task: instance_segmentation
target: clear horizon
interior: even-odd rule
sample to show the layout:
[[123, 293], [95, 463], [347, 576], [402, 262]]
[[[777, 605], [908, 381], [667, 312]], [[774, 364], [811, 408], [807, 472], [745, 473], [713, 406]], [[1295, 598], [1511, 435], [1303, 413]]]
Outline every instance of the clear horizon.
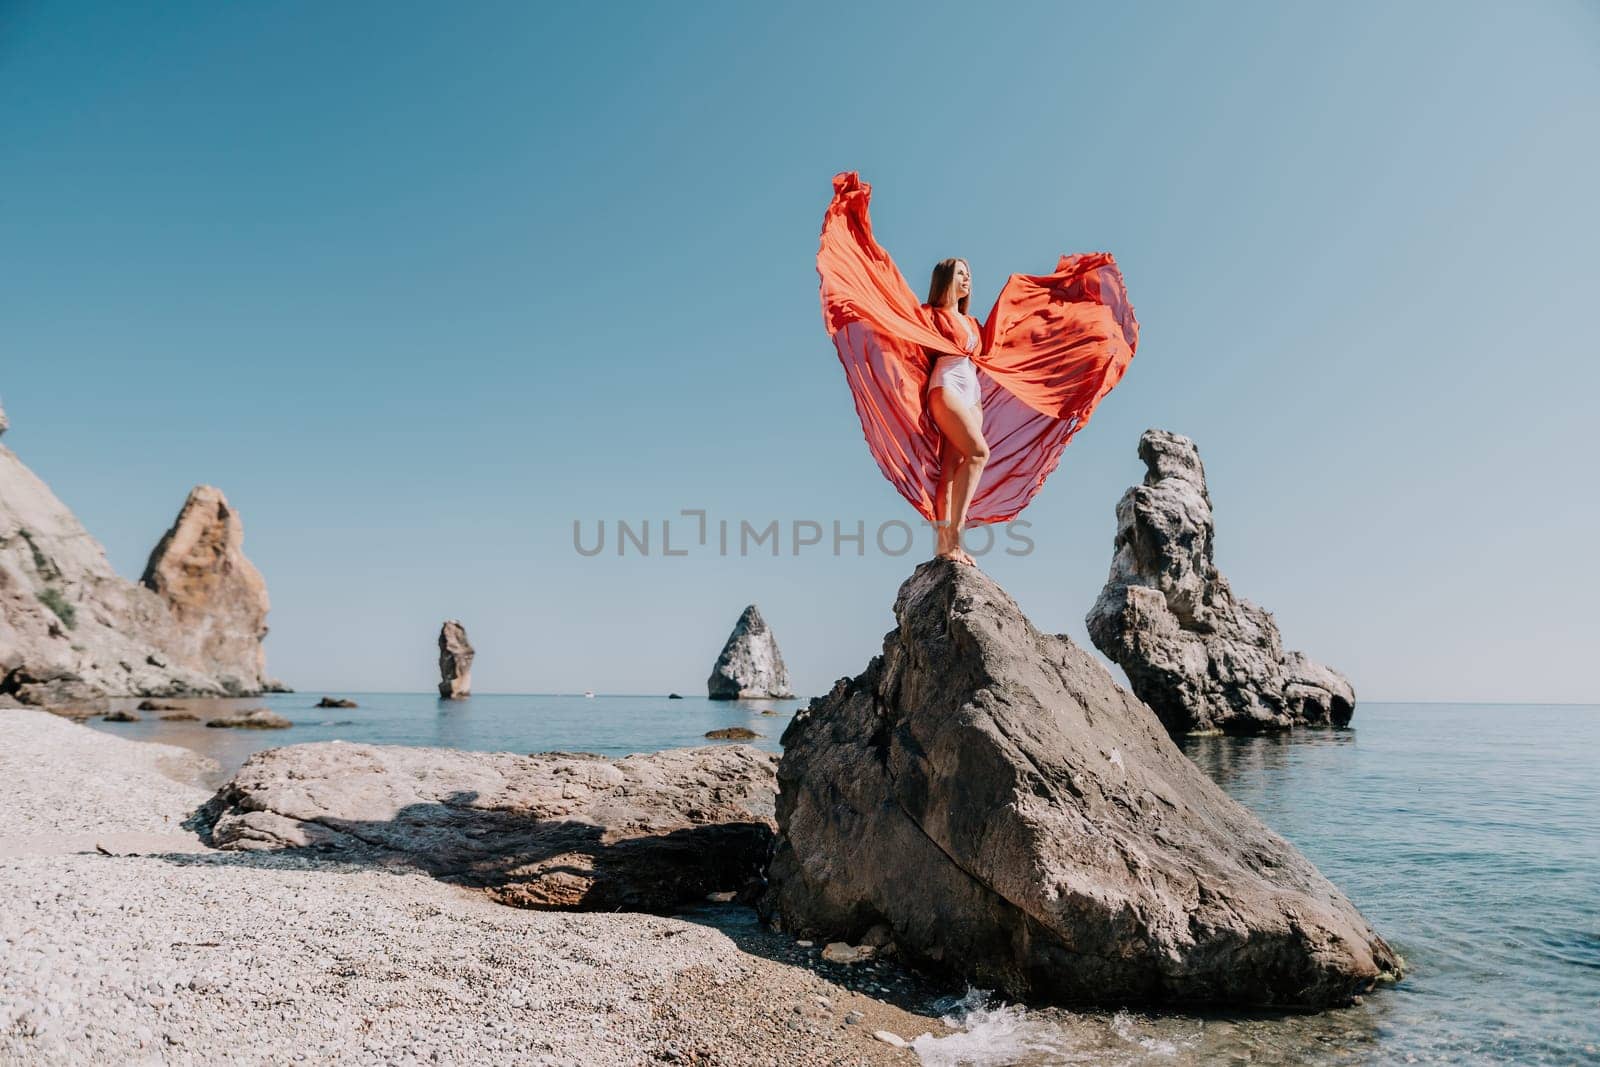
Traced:
[[[428, 692], [441, 620], [464, 620], [480, 693], [704, 693], [704, 680], [742, 608], [760, 604], [800, 692], [818, 695], [878, 654], [898, 585], [927, 554], [790, 555], [788, 524], [916, 519], [873, 464], [818, 310], [814, 252], [833, 173], [856, 169], [872, 186], [877, 233], [916, 290], [943, 255], [968, 257], [981, 318], [1007, 273], [1047, 271], [1061, 252], [1112, 250], [1142, 325], [1139, 354], [1026, 512], [1033, 552], [981, 560], [1041, 631], [1064, 633], [1093, 653], [1082, 621], [1108, 573], [1117, 499], [1142, 477], [1137, 436], [1154, 425], [1194, 438], [1206, 466], [1217, 523], [1216, 563], [1237, 594], [1274, 612], [1286, 646], [1342, 671], [1367, 703], [1596, 704], [1600, 579], [1582, 553], [1600, 519], [1586, 476], [1600, 348], [1592, 235], [1600, 232], [1600, 8], [1572, 0], [1513, 8], [1482, 3], [1340, 8], [1021, 5], [983, 16], [953, 4], [763, 10], [728, 4], [609, 12], [484, 5], [16, 5], [3, 16], [0, 235], [14, 269], [0, 293], [0, 393], [12, 425], [4, 438], [134, 579], [194, 484], [218, 485], [243, 517], [246, 550], [272, 595], [267, 670], [300, 692]], [[691, 509], [786, 530], [780, 555], [580, 556], [572, 523], [674, 519]]]

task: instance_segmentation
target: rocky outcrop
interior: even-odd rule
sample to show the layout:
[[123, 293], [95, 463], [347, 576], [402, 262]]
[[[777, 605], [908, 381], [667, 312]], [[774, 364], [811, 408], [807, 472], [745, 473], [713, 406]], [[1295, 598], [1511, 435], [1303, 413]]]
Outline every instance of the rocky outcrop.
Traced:
[[463, 624], [456, 620], [447, 620], [442, 626], [438, 641], [440, 675], [439, 692], [442, 699], [464, 699], [470, 695], [471, 679], [471, 666], [475, 653], [469, 642]]
[[[109, 695], [251, 695], [263, 689], [259, 621], [239, 614], [222, 598], [176, 605], [168, 596], [118, 577], [102, 548], [44, 483], [8, 448], [0, 445], [0, 693], [30, 704], [62, 704]], [[230, 560], [247, 568], [234, 540]], [[259, 611], [266, 612], [263, 591]]]
[[1306, 725], [1344, 725], [1351, 719], [1356, 701], [1352, 686], [1341, 674], [1296, 652], [1285, 653], [1271, 613], [1235, 595], [1213, 562], [1214, 520], [1202, 463], [1192, 440], [1154, 428], [1141, 435], [1138, 454], [1148, 468], [1142, 484], [1129, 489], [1118, 504], [1114, 557], [1107, 582], [1085, 621], [1094, 645], [1124, 669], [1136, 694], [1155, 710], [1171, 733], [1204, 732], [1252, 733]]
[[711, 699], [793, 698], [786, 668], [774, 637], [756, 605], [750, 604], [742, 613], [719, 656], [708, 680], [708, 694]]
[[585, 754], [553, 753], [525, 756], [397, 746], [315, 743], [255, 753], [201, 813], [213, 844], [224, 849], [319, 848], [374, 862], [415, 866], [452, 882], [481, 889], [503, 903], [532, 908], [662, 911], [717, 891], [751, 891], [767, 859], [773, 831], [774, 757], [744, 745], [679, 749], [613, 760]]
[[268, 631], [266, 624], [269, 603], [264, 579], [242, 552], [243, 530], [241, 521], [220, 490], [203, 484], [192, 489], [176, 520], [151, 553], [140, 583], [164, 599], [177, 623], [180, 640], [179, 655], [188, 661], [209, 664], [216, 673], [234, 678], [239, 689], [257, 693], [268, 686], [262, 642]]
[[729, 727], [708, 731], [704, 735], [707, 739], [718, 740], [743, 741], [756, 739], [763, 736], [745, 727]]
[[1064, 637], [1039, 634], [997, 583], [975, 568], [936, 559], [920, 566], [901, 588], [881, 656], [798, 714], [784, 735], [776, 817], [781, 831], [761, 909], [798, 937], [822, 942], [893, 943], [902, 955], [1021, 1000], [1067, 1003], [1214, 1004], [1306, 1008], [1343, 1004], [1385, 975], [1398, 976], [1402, 962], [1342, 894], [1293, 847], [1229, 797], [1182, 753], [1152, 711], [1115, 683], [1097, 660]]
[[[209, 728], [253, 729], [258, 730], [291, 728], [293, 722], [265, 708], [248, 709], [225, 716], [208, 720], [205, 725]], [[170, 721], [165, 716], [162, 721]]]

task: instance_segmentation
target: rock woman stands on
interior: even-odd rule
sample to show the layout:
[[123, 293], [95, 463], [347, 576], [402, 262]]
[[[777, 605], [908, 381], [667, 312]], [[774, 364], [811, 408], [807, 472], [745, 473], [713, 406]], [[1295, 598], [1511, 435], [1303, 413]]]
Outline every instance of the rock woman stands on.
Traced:
[[1052, 275], [1010, 274], [984, 324], [967, 314], [972, 275], [965, 259], [946, 259], [934, 268], [927, 303], [919, 304], [892, 258], [874, 240], [868, 210], [871, 187], [852, 171], [833, 178], [834, 195], [825, 215], [817, 260], [823, 317], [844, 368], [870, 452], [887, 478], [924, 518], [938, 526], [937, 555], [972, 564], [960, 540], [965, 527], [1007, 521], [1024, 509], [1059, 461], [1063, 448], [1122, 376], [1137, 347], [1138, 325], [1114, 257], [1106, 252], [1062, 255]]

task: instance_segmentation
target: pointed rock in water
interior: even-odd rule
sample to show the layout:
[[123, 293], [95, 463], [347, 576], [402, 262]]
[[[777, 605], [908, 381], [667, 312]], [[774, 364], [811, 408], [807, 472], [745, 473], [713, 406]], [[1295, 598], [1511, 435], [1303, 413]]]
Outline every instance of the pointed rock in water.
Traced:
[[665, 911], [715, 892], [754, 892], [771, 847], [775, 756], [744, 745], [676, 749], [612, 760], [588, 754], [546, 753], [527, 756], [430, 748], [322, 742], [256, 752], [201, 812], [218, 848], [246, 850], [309, 847], [376, 855], [386, 863], [411, 865], [454, 883], [479, 888], [503, 904], [542, 909]]
[[475, 653], [467, 638], [463, 624], [456, 620], [448, 620], [443, 623], [438, 639], [440, 675], [439, 691], [441, 699], [464, 699], [470, 695], [471, 677], [471, 667]]
[[[0, 697], [35, 705], [69, 704], [106, 696], [251, 695], [261, 689], [260, 619], [243, 621], [224, 595], [204, 604], [187, 600], [180, 611], [164, 594], [120, 578], [108, 563], [103, 549], [57, 497], [10, 449], [0, 445]], [[231, 541], [233, 552], [224, 556], [229, 566], [260, 578]], [[190, 580], [203, 581], [203, 575], [183, 575], [184, 589]], [[263, 617], [266, 607], [264, 588], [258, 608]], [[204, 561], [196, 558], [189, 562], [204, 570]], [[231, 574], [223, 585], [239, 580]]]
[[1140, 436], [1139, 455], [1148, 468], [1142, 484], [1129, 489], [1118, 504], [1115, 552], [1108, 580], [1085, 621], [1095, 646], [1124, 669], [1136, 694], [1156, 711], [1170, 732], [1213, 731], [1253, 733], [1307, 725], [1345, 725], [1353, 715], [1356, 694], [1346, 677], [1296, 652], [1285, 653], [1271, 613], [1235, 595], [1213, 563], [1214, 521], [1202, 463], [1192, 440], [1153, 428]]
[[792, 698], [793, 694], [785, 666], [774, 637], [755, 604], [750, 604], [742, 613], [719, 656], [708, 680], [708, 694], [711, 699], [773, 698]]
[[844, 679], [798, 714], [784, 734], [777, 811], [780, 834], [761, 911], [801, 939], [859, 944], [881, 923], [899, 954], [1017, 999], [1039, 1002], [1193, 1004], [1314, 1008], [1343, 1004], [1403, 963], [1342, 894], [1294, 848], [1221, 790], [1177, 746], [1152, 711], [1119, 686], [1095, 659], [1066, 638], [1038, 633], [1007, 594], [984, 572], [942, 559], [921, 564], [900, 590], [882, 652], [856, 679]]
[[208, 663], [236, 678], [240, 692], [260, 693], [267, 683], [262, 642], [268, 631], [266, 617], [270, 606], [264, 580], [242, 551], [243, 531], [239, 516], [218, 488], [202, 485], [191, 490], [175, 522], [152, 551], [140, 583], [163, 598], [181, 627], [182, 639], [179, 655], [194, 661]]

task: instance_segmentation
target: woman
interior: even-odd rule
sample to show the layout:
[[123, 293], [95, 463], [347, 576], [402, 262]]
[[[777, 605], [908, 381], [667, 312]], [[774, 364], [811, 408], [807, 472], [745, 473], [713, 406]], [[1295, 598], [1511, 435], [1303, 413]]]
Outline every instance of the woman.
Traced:
[[965, 313], [972, 280], [965, 260], [946, 260], [935, 269], [927, 304], [919, 304], [894, 262], [873, 237], [868, 211], [871, 187], [853, 171], [834, 176], [834, 196], [825, 216], [817, 260], [823, 316], [843, 365], [868, 446], [883, 473], [924, 518], [937, 525], [937, 555], [970, 564], [960, 538], [966, 526], [1008, 521], [1024, 508], [1059, 461], [1064, 447], [1121, 377], [1137, 346], [1138, 326], [1114, 257], [1105, 252], [1062, 256], [1053, 275], [1010, 275], [982, 327]]
[[[961, 544], [961, 534], [978, 481], [990, 455], [983, 436], [981, 398], [976, 367], [969, 356], [932, 353], [927, 395], [928, 410], [941, 433], [939, 479], [934, 498], [934, 517], [936, 529], [936, 557], [977, 565]], [[966, 312], [971, 290], [970, 267], [964, 259], [947, 259], [934, 266], [926, 308], [940, 331], [970, 353], [978, 349], [982, 327]]]

